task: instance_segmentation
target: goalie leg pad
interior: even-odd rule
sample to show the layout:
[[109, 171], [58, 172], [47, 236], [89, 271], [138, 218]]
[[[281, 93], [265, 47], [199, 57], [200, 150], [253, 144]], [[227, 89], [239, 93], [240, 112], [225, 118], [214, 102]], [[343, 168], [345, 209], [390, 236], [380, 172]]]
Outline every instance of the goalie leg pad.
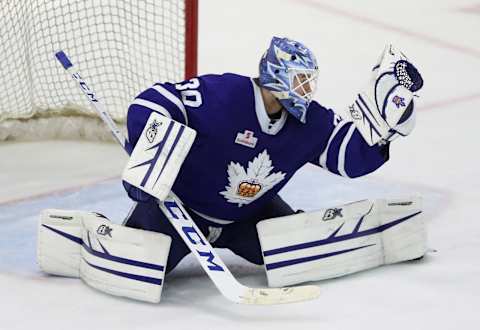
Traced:
[[48, 209], [42, 211], [38, 225], [37, 246], [37, 263], [42, 271], [48, 274], [71, 277], [79, 277], [80, 255], [80, 249], [82, 242], [82, 212], [78, 211]]
[[269, 287], [281, 287], [311, 281], [333, 278], [388, 264], [414, 259], [423, 256], [426, 252], [426, 229], [421, 214], [421, 202], [419, 198], [376, 200], [364, 200], [324, 210], [265, 220], [258, 223], [257, 228], [262, 249]]
[[79, 277], [88, 285], [99, 290], [110, 294], [143, 301], [156, 303], [160, 301], [164, 275], [171, 242], [171, 238], [166, 235], [122, 226], [114, 224], [104, 217], [96, 213], [77, 211], [51, 210], [44, 210], [41, 216], [39, 225], [38, 248], [38, 260], [41, 270], [50, 274], [74, 277]]
[[167, 260], [171, 242], [171, 238], [167, 235], [116, 225], [103, 218], [91, 216], [83, 218], [83, 243], [81, 253], [80, 276], [85, 283], [99, 290], [110, 294], [153, 303], [158, 303], [160, 299]]
[[181, 166], [191, 147], [197, 133], [192, 129], [171, 119], [154, 112], [152, 112], [123, 172], [123, 180], [132, 186], [136, 187], [160, 200], [164, 200], [167, 196], [177, 176]]

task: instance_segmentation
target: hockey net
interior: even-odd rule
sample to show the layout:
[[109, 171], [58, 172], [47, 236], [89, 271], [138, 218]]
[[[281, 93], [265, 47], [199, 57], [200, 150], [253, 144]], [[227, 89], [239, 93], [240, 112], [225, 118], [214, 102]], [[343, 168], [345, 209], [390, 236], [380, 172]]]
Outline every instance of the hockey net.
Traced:
[[196, 74], [197, 0], [108, 0], [104, 1], [90, 0], [4, 0], [0, 9], [0, 141], [67, 138], [72, 139], [80, 138], [100, 140], [111, 139], [109, 134], [82, 94], [55, 59], [54, 53], [63, 49], [79, 68], [105, 104], [115, 121], [121, 124], [125, 122], [128, 105], [136, 94], [157, 81], [180, 81]]

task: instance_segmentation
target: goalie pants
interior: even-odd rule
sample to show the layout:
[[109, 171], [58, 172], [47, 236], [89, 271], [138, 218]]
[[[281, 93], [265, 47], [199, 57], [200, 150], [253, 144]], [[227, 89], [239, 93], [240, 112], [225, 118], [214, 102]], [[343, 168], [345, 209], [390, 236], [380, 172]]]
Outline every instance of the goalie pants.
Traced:
[[[296, 212], [277, 194], [254, 218], [220, 227], [222, 228], [220, 236], [211, 243], [213, 247], [222, 248], [228, 248], [234, 253], [257, 265], [263, 265], [263, 256], [257, 232], [256, 225], [261, 220], [293, 214]], [[162, 233], [170, 236], [172, 241], [168, 259], [166, 273], [170, 272], [184, 257], [190, 253], [189, 249], [182, 239], [160, 209], [155, 201], [143, 203], [138, 203], [130, 214], [125, 223], [126, 227], [130, 227]], [[212, 223], [204, 219], [186, 207], [187, 211], [204, 235], [208, 238]]]

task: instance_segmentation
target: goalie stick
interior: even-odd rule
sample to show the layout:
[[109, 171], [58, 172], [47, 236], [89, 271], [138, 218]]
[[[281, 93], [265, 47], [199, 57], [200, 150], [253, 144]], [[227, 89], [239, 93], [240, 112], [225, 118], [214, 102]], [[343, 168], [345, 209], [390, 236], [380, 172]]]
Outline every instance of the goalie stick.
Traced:
[[[201, 232], [183, 207], [177, 196], [171, 192], [164, 201], [157, 200], [161, 209], [200, 263], [202, 267], [218, 289], [226, 298], [236, 303], [261, 305], [289, 303], [313, 299], [319, 297], [319, 287], [311, 285], [282, 288], [252, 288], [245, 286], [238, 282]], [[95, 110], [110, 130], [114, 137], [125, 150], [127, 141], [105, 108], [104, 104], [99, 101], [95, 93], [88, 85], [63, 51], [59, 51], [54, 55], [64, 68], [78, 84], [82, 91], [87, 97]]]

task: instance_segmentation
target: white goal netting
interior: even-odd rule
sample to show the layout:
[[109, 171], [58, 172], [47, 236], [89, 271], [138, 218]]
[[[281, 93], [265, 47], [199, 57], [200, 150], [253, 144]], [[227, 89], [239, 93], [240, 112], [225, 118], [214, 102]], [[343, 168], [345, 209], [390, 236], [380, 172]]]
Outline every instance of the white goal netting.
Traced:
[[0, 140], [65, 137], [70, 138], [84, 137], [103, 140], [102, 136], [93, 137], [89, 129], [100, 126], [100, 135], [109, 134], [100, 124], [85, 98], [54, 57], [55, 51], [64, 50], [105, 104], [114, 119], [120, 123], [124, 122], [128, 105], [136, 94], [156, 81], [178, 81], [184, 79], [186, 60], [185, 52], [186, 28], [185, 0], [3, 0], [0, 7], [0, 133]]

